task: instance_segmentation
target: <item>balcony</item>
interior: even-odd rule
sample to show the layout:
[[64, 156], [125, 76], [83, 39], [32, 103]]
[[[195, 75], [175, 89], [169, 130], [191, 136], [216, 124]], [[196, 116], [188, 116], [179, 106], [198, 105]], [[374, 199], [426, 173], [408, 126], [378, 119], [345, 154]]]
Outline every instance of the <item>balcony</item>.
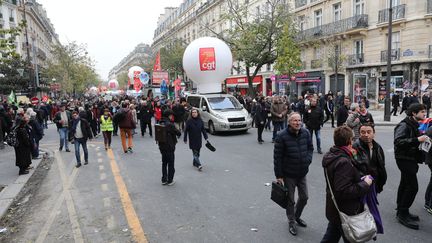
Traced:
[[299, 8], [305, 6], [307, 4], [307, 0], [295, 0], [295, 8]]
[[427, 12], [428, 14], [432, 14], [432, 0], [427, 0]]
[[14, 22], [14, 18], [13, 17], [9, 17], [9, 21], [12, 22]]
[[[391, 52], [391, 60], [393, 61], [400, 60], [400, 48], [396, 49], [392, 49]], [[381, 62], [387, 62], [388, 51], [386, 49], [385, 51], [381, 51]]]
[[358, 54], [348, 55], [347, 57], [349, 67], [350, 66], [362, 64], [364, 63], [364, 54], [362, 53], [356, 53]]
[[366, 28], [368, 27], [368, 15], [358, 15], [348, 18], [325, 25], [319, 26], [299, 32], [296, 39], [299, 41], [307, 41], [324, 37], [332, 36], [333, 35], [347, 32], [352, 30]]
[[311, 69], [323, 68], [322, 67], [323, 65], [321, 60], [319, 59], [314, 59], [316, 60], [311, 60]]
[[[392, 8], [393, 11], [392, 16], [393, 21], [405, 18], [406, 6], [405, 4], [401, 4], [403, 5], [399, 5]], [[379, 11], [378, 21], [379, 25], [380, 23], [384, 23], [389, 21], [389, 9], [384, 9]]]

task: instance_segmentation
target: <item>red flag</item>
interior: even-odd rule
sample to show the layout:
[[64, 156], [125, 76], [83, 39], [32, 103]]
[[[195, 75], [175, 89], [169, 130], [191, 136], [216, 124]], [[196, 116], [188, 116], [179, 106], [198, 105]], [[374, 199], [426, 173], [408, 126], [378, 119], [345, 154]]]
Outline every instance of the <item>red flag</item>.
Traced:
[[156, 59], [154, 66], [153, 71], [162, 71], [160, 60], [160, 50], [157, 54]]

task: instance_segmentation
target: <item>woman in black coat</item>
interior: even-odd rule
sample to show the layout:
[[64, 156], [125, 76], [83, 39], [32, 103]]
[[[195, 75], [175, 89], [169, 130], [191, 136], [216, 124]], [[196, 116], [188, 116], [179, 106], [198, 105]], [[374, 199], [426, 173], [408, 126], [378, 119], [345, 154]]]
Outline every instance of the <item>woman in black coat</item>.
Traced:
[[200, 154], [200, 150], [202, 146], [202, 138], [201, 133], [206, 141], [208, 137], [204, 127], [204, 124], [197, 109], [192, 109], [190, 118], [186, 121], [186, 125], [184, 135], [184, 141], [186, 144], [189, 135], [189, 147], [193, 153], [193, 166], [197, 167], [201, 172], [202, 166], [199, 158]]
[[265, 108], [265, 102], [263, 97], [261, 97], [258, 102], [255, 106], [255, 121], [258, 131], [258, 140], [259, 144], [262, 144], [264, 142], [262, 138], [262, 134], [264, 129], [267, 117], [267, 112]]
[[22, 117], [24, 118], [19, 117], [16, 121], [16, 127], [15, 127], [17, 135], [18, 145], [19, 146], [15, 147], [14, 146], [16, 158], [16, 166], [19, 167], [19, 175], [29, 174], [28, 169], [31, 163], [33, 144], [30, 138], [30, 135], [26, 127], [29, 120], [28, 116]]

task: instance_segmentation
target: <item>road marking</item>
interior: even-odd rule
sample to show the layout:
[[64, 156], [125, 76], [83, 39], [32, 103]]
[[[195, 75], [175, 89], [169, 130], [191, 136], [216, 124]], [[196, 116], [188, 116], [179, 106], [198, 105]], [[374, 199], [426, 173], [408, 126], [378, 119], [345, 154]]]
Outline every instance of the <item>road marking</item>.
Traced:
[[115, 222], [114, 217], [115, 216], [111, 215], [107, 218], [107, 225], [108, 229], [113, 230], [115, 227]]
[[103, 198], [103, 201], [104, 207], [109, 208], [111, 207], [111, 199], [109, 198]]
[[103, 159], [101, 158], [99, 158], [97, 159], [98, 163], [102, 163], [103, 161]]
[[101, 187], [102, 191], [108, 191], [108, 184], [102, 184]]
[[142, 242], [146, 243], [148, 242], [143, 229], [140, 222], [135, 210], [131, 199], [127, 190], [126, 184], [125, 184], [114, 156], [112, 150], [108, 150], [108, 157], [110, 158], [110, 162], [111, 168], [120, 197], [129, 227], [131, 228], [131, 232], [136, 242]]
[[77, 216], [71, 195], [69, 190], [75, 179], [78, 173], [78, 169], [73, 169], [71, 176], [68, 179], [65, 174], [65, 169], [63, 161], [61, 156], [58, 150], [55, 155], [63, 186], [63, 190], [61, 194], [58, 198], [47, 220], [41, 230], [38, 237], [35, 242], [37, 243], [41, 243], [45, 242], [46, 238], [51, 227], [65, 199], [66, 201], [70, 219], [72, 226], [75, 242], [84, 242], [81, 231], [79, 225]]
[[97, 155], [99, 157], [103, 156], [102, 155], [102, 153], [98, 152]]
[[102, 171], [104, 170], [104, 165], [99, 165], [99, 170]]
[[100, 176], [100, 180], [105, 180], [106, 178], [106, 174], [105, 173], [101, 173]]

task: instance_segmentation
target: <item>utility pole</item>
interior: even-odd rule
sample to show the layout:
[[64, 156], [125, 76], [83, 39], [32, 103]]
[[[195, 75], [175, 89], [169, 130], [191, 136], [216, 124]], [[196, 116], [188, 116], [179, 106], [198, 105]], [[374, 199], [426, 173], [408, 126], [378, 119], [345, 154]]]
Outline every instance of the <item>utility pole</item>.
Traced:
[[392, 34], [393, 6], [393, 2], [394, 1], [390, 0], [389, 12], [388, 37], [387, 59], [387, 66], [386, 87], [385, 107], [384, 120], [385, 121], [390, 121], [391, 116], [390, 111], [390, 88], [391, 76], [391, 72], [392, 66], [391, 68], [392, 54]]

